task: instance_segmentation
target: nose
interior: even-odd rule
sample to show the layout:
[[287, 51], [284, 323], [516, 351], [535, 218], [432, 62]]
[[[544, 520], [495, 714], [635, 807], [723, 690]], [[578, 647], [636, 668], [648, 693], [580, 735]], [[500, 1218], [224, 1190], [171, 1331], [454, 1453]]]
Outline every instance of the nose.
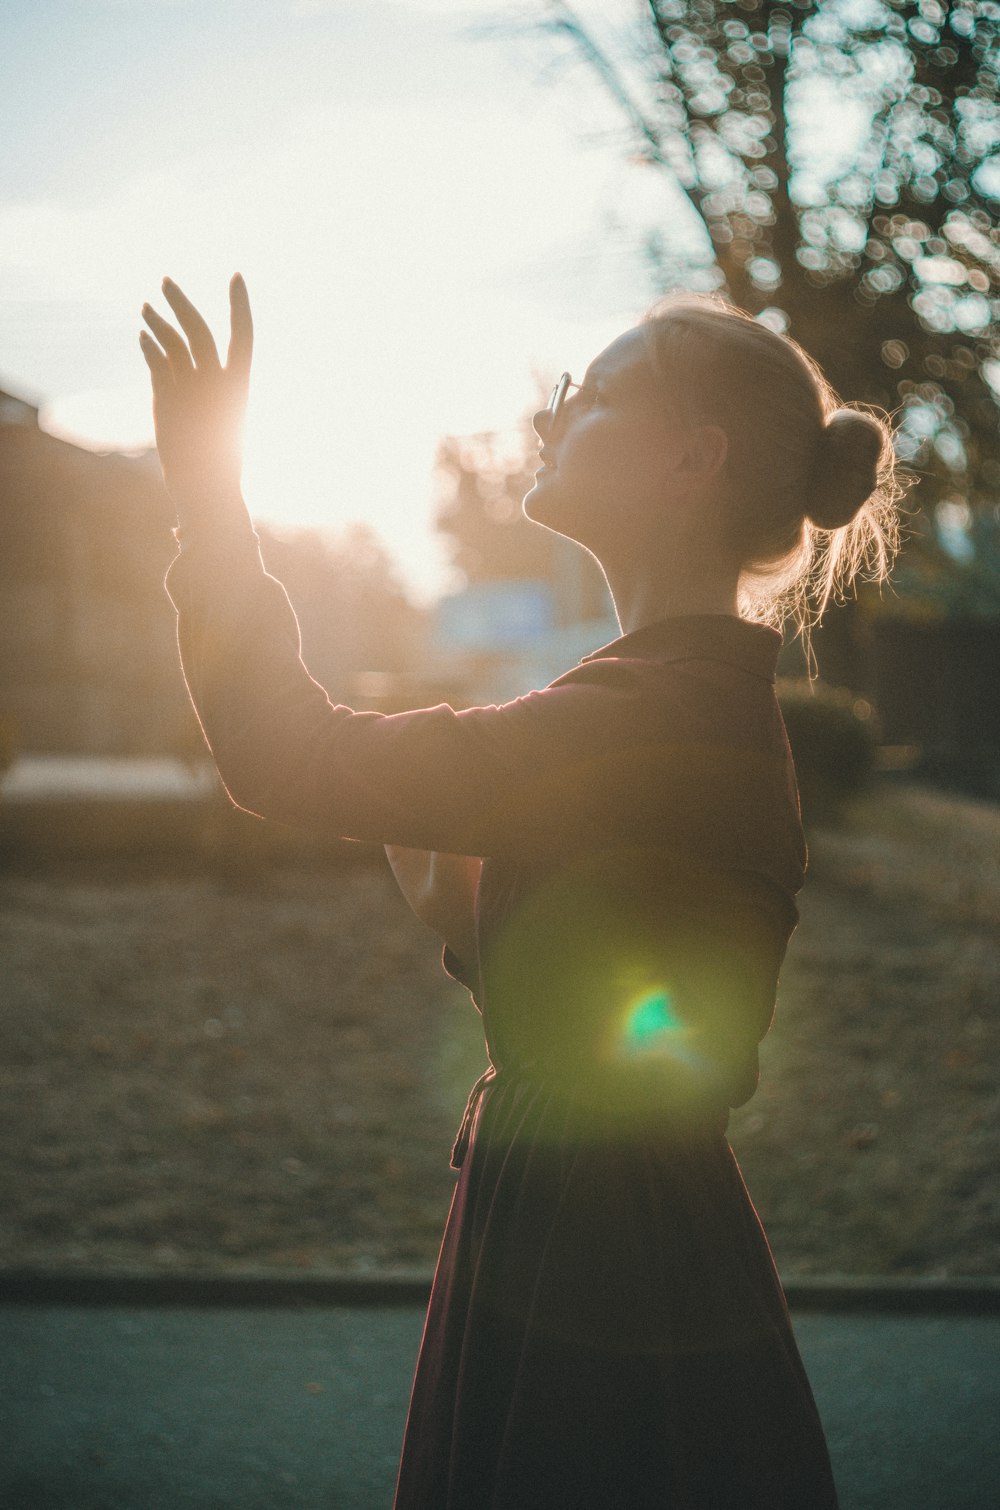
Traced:
[[532, 426], [539, 439], [543, 441], [547, 438], [551, 424], [551, 410], [547, 407], [536, 412], [532, 418]]

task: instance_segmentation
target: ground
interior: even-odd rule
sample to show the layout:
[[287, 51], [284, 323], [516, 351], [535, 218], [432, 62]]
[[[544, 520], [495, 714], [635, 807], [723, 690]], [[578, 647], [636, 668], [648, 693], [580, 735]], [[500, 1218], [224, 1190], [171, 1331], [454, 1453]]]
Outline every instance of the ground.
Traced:
[[[434, 938], [410, 915], [378, 857], [346, 863], [233, 863], [232, 856], [194, 862], [18, 862], [0, 872], [0, 952], [4, 998], [0, 1026], [0, 1267], [203, 1272], [353, 1272], [429, 1268], [434, 1262], [453, 1183], [448, 1154], [468, 1089], [485, 1062], [478, 1016], [466, 992], [443, 975]], [[887, 785], [856, 806], [841, 825], [811, 833], [812, 865], [754, 1100], [733, 1116], [730, 1135], [784, 1275], [816, 1273], [970, 1275], [1000, 1272], [1000, 1096], [995, 1069], [1000, 1038], [1000, 809], [914, 787]]]

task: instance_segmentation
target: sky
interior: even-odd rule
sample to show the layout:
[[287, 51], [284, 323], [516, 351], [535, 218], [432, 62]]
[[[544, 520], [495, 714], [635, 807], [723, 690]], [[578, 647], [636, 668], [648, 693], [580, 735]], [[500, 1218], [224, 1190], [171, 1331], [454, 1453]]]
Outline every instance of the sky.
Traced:
[[34, 0], [6, 8], [0, 31], [0, 386], [40, 404], [45, 428], [97, 449], [136, 449], [152, 442], [147, 375], [137, 340], [144, 299], [167, 311], [159, 289], [164, 273], [179, 281], [224, 337], [229, 275], [244, 273], [255, 313], [256, 347], [246, 437], [245, 494], [257, 519], [335, 530], [359, 519], [377, 529], [414, 596], [426, 600], [456, 585], [432, 526], [434, 453], [441, 435], [512, 431], [562, 369], [579, 373], [606, 343], [636, 320], [655, 294], [640, 251], [646, 228], [686, 212], [662, 178], [627, 162], [617, 115], [583, 66], [556, 65], [552, 43], [507, 21], [539, 14], [542, 4], [441, 0]]

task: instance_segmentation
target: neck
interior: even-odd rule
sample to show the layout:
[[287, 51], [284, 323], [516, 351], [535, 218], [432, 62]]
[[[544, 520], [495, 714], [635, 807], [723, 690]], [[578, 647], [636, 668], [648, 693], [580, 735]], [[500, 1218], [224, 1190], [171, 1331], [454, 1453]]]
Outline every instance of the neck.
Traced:
[[617, 569], [606, 563], [602, 563], [622, 633], [629, 633], [664, 618], [685, 615], [705, 614], [738, 616], [737, 597], [737, 584], [730, 580], [699, 580], [692, 576], [680, 581], [675, 573], [645, 572], [637, 576], [634, 570]]

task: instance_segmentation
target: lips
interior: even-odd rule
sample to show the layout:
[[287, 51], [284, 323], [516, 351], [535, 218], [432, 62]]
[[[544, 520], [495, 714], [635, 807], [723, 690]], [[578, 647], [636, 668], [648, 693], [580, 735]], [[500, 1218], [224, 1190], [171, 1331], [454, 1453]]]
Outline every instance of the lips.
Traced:
[[548, 471], [556, 471], [556, 462], [554, 457], [543, 449], [539, 453], [539, 459], [542, 464], [542, 469]]

